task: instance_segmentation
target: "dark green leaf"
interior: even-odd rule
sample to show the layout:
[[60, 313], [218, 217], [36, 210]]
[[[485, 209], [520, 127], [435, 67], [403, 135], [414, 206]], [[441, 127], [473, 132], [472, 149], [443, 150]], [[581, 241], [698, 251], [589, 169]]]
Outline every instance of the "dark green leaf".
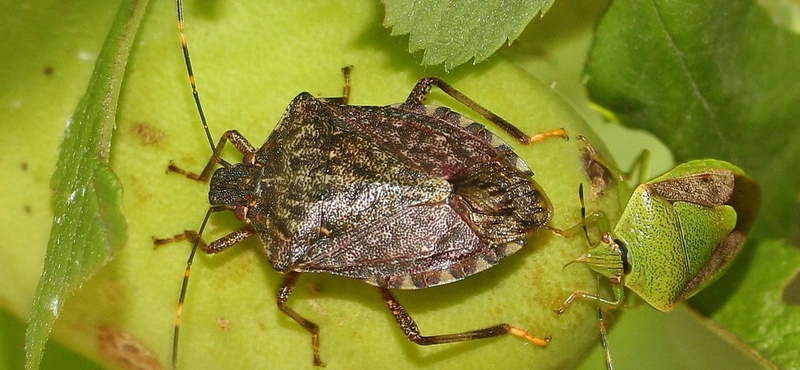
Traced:
[[392, 35], [409, 34], [409, 50], [413, 52], [424, 49], [423, 65], [433, 65], [444, 64], [446, 70], [464, 63], [473, 58], [477, 63], [487, 58], [505, 43], [515, 40], [525, 27], [536, 14], [546, 12], [555, 0], [472, 0], [464, 1], [442, 0], [416, 1], [408, 0], [383, 0], [386, 10], [385, 25], [392, 28]]
[[720, 323], [739, 340], [747, 344], [767, 360], [781, 369], [800, 369], [800, 357], [797, 352], [800, 347], [800, 306], [786, 304], [782, 298], [784, 288], [787, 282], [800, 272], [800, 251], [780, 240], [768, 240], [759, 243], [751, 242], [720, 283], [731, 289], [724, 291], [719, 289], [702, 291], [692, 302], [701, 312], [712, 312], [711, 318]]
[[108, 166], [111, 138], [114, 130], [117, 101], [130, 49], [148, 0], [130, 0], [123, 3], [99, 56], [88, 88], [67, 124], [56, 168], [51, 180], [51, 187], [54, 191], [52, 204], [54, 216], [43, 272], [37, 290], [26, 334], [26, 369], [38, 368], [49, 331], [63, 304], [65, 298], [102, 265], [109, 261], [115, 252], [124, 246], [126, 239], [125, 223], [122, 213], [122, 189], [118, 179]]

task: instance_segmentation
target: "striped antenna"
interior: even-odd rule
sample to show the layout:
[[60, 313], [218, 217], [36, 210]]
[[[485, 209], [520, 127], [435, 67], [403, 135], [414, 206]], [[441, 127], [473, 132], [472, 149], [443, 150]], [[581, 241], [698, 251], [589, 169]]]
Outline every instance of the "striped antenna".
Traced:
[[190, 255], [187, 261], [183, 277], [180, 294], [176, 310], [176, 318], [173, 336], [172, 361], [172, 370], [177, 369], [179, 336], [181, 323], [181, 318], [186, 294], [188, 287], [189, 277], [194, 257], [196, 254], [204, 229], [211, 214], [216, 210], [212, 207], [208, 211], [194, 240]]
[[579, 196], [581, 207], [581, 222], [584, 233], [586, 240], [590, 247], [592, 246], [589, 236], [586, 221], [586, 211], [584, 197], [583, 187], [583, 183], [579, 183]]
[[184, 32], [184, 22], [182, 0], [176, 0], [178, 24], [180, 35], [180, 40], [187, 69], [189, 80], [192, 90], [193, 97], [211, 149], [212, 153], [215, 153], [215, 146], [209, 129], [207, 123], [196, 86], [196, 83], [189, 53], [187, 39]]
[[[207, 167], [211, 166], [215, 159], [219, 162], [215, 145], [211, 135], [201, 103], [197, 88], [188, 47], [187, 39], [184, 30], [184, 21], [182, 0], [176, 0], [177, 14], [177, 19], [181, 45], [194, 100], [209, 144], [212, 152], [212, 159]], [[176, 318], [173, 336], [172, 361], [172, 368], [177, 370], [178, 354], [178, 348], [181, 320], [182, 313], [189, 280], [190, 271], [205, 227], [211, 214], [215, 210], [212, 206], [208, 211], [194, 240], [191, 252], [187, 261], [182, 282], [180, 294], [176, 310]]]

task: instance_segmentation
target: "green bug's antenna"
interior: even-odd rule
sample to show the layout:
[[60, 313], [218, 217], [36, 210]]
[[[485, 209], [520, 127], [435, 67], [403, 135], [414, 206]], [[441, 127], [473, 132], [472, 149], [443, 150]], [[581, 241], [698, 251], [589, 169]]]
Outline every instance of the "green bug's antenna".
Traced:
[[[581, 206], [581, 221], [580, 225], [584, 233], [585, 239], [587, 242], [589, 249], [593, 248], [588, 232], [586, 217], [586, 209], [585, 205], [583, 187], [583, 182], [579, 186], [579, 198]], [[562, 270], [574, 263], [581, 262], [586, 262], [589, 257], [589, 253], [582, 255], [575, 259], [569, 262], [562, 267]], [[572, 231], [568, 231], [569, 234], [572, 234]], [[561, 233], [560, 231], [556, 231], [557, 233]], [[575, 229], [571, 228], [573, 230]]]
[[176, 0], [178, 24], [180, 35], [180, 40], [183, 51], [186, 66], [194, 100], [212, 152], [215, 153], [215, 146], [209, 129], [207, 123], [196, 86], [196, 83], [189, 53], [187, 39], [184, 32], [184, 22], [182, 0]]
[[589, 237], [588, 230], [586, 220], [586, 211], [584, 198], [583, 187], [583, 183], [579, 183], [579, 198], [581, 206], [581, 217], [582, 227], [587, 242], [591, 249], [592, 245]]

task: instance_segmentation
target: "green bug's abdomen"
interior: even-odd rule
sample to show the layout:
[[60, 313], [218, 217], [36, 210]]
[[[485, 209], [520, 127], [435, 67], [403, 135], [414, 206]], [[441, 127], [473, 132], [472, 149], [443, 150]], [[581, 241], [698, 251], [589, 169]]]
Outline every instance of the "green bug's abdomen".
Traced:
[[627, 218], [623, 215], [615, 230], [616, 236], [628, 246], [628, 257], [632, 269], [625, 277], [625, 285], [657, 310], [669, 311], [677, 302], [686, 298], [694, 292], [684, 292], [684, 288], [703, 267], [719, 243], [732, 231], [736, 221], [736, 212], [729, 206], [708, 207], [686, 202], [671, 202], [661, 197], [651, 195], [646, 186], [638, 187], [625, 210], [631, 214]]
[[[684, 202], [675, 202], [673, 205], [681, 222], [681, 229], [683, 236], [683, 244], [686, 250], [687, 258], [687, 264], [690, 270], [689, 276], [693, 278], [699, 276], [701, 271], [711, 258], [716, 248], [733, 230], [737, 220], [737, 214], [733, 207], [727, 205], [710, 207]], [[685, 291], [687, 280], [681, 286], [681, 294], [677, 300], [687, 299], [698, 290]]]

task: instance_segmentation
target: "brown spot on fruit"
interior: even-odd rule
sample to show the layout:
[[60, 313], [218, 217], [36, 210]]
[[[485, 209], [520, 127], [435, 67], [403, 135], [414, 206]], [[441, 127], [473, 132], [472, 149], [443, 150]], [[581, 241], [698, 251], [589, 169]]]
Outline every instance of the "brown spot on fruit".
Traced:
[[146, 122], [137, 122], [130, 127], [130, 133], [137, 137], [139, 141], [142, 146], [151, 146], [158, 145], [164, 141], [165, 136], [164, 132]]
[[217, 321], [217, 325], [223, 330], [227, 330], [230, 326], [230, 322], [228, 319], [224, 318], [218, 318]]
[[129, 334], [107, 326], [102, 325], [97, 328], [97, 348], [99, 353], [106, 359], [120, 368], [132, 370], [161, 370], [163, 367], [158, 360], [156, 356], [137, 339]]

